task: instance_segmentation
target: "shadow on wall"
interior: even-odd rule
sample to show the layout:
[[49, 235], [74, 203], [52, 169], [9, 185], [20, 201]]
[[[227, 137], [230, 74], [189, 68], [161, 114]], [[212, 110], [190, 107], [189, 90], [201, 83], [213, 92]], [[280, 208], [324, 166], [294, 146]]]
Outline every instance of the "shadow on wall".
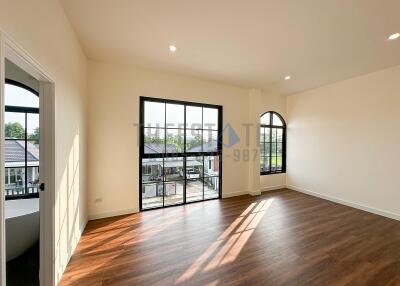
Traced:
[[[69, 152], [68, 157], [59, 185], [55, 194], [55, 201], [57, 213], [55, 215], [55, 223], [58, 229], [56, 229], [55, 248], [55, 260], [61, 259], [59, 265], [60, 269], [56, 270], [57, 275], [61, 276], [75, 247], [79, 240], [81, 234], [80, 217], [80, 159], [80, 134], [78, 129]], [[62, 253], [67, 249], [69, 254]]]

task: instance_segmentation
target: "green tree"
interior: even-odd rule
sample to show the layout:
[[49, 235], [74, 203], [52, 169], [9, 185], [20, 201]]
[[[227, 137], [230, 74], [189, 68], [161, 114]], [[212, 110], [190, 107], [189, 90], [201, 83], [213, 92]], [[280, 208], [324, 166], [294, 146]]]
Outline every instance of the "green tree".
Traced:
[[22, 139], [24, 138], [25, 130], [23, 126], [20, 123], [16, 122], [5, 123], [5, 137], [7, 138]]
[[37, 129], [36, 127], [33, 133], [28, 135], [28, 139], [33, 140], [35, 145], [39, 144], [40, 133], [39, 129], [40, 130], [38, 126]]
[[189, 150], [195, 147], [201, 146], [203, 141], [202, 142], [202, 137], [200, 135], [196, 134], [188, 143], [187, 141], [187, 147], [186, 145], [187, 150]]
[[183, 136], [176, 135], [170, 134], [168, 134], [166, 140], [166, 144], [171, 144], [176, 146], [177, 152], [183, 152], [184, 148]]

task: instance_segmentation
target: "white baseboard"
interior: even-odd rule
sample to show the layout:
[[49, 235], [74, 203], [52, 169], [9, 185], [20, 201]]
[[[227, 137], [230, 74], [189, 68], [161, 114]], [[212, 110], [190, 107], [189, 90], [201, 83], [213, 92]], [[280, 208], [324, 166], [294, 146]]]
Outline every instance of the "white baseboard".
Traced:
[[238, 191], [238, 192], [222, 193], [222, 198], [228, 198], [238, 196], [250, 194], [249, 193], [248, 191]]
[[335, 197], [327, 195], [322, 194], [305, 189], [298, 187], [290, 185], [285, 186], [289, 189], [320, 198], [334, 202], [358, 209], [375, 214], [389, 218], [397, 220], [400, 220], [400, 214], [397, 214], [392, 212], [379, 209], [352, 202]]
[[261, 195], [261, 191], [259, 190], [255, 191], [249, 191], [248, 194], [252, 196], [256, 196]]
[[126, 209], [111, 211], [99, 213], [91, 214], [88, 215], [88, 220], [94, 220], [104, 218], [112, 217], [117, 216], [130, 214], [137, 213], [139, 210], [136, 208], [129, 208], [131, 209]]
[[276, 185], [278, 186], [273, 186], [269, 187], [261, 188], [261, 190], [253, 191], [240, 191], [236, 192], [224, 193], [222, 194], [222, 198], [226, 198], [244, 195], [248, 195], [255, 196], [261, 195], [262, 192], [270, 191], [275, 190], [282, 189], [286, 188], [286, 185]]
[[275, 186], [265, 187], [261, 189], [261, 192], [273, 191], [276, 190], [285, 189], [286, 187], [286, 185], [277, 185]]

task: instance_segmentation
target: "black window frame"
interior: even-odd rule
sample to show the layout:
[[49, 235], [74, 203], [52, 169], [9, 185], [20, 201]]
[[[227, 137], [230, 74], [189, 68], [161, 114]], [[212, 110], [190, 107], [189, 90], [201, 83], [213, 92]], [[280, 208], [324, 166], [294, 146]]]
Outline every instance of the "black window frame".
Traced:
[[[186, 101], [175, 100], [159, 98], [148, 97], [140, 96], [139, 119], [139, 197], [139, 207], [140, 211], [145, 211], [183, 205], [193, 203], [212, 200], [217, 200], [222, 198], [222, 169], [223, 129], [223, 106], [210, 104]], [[145, 154], [145, 147], [144, 140], [145, 136], [144, 107], [145, 102], [152, 102], [168, 104], [173, 104], [184, 105], [184, 130], [183, 141], [184, 151], [176, 153], [166, 153], [168, 152], [154, 154], [150, 153]], [[183, 158], [183, 169], [184, 177], [182, 181], [184, 182], [183, 191], [183, 199], [182, 203], [169, 205], [165, 205], [165, 195], [163, 195], [163, 206], [148, 208], [143, 208], [142, 199], [142, 188], [143, 184], [142, 179], [143, 164], [142, 166], [143, 159], [154, 158], [152, 159], [165, 158]], [[186, 127], [186, 107], [189, 106], [218, 109], [218, 126], [217, 130], [213, 130], [218, 132], [217, 141], [217, 151], [207, 152], [186, 152], [186, 131], [191, 129]], [[199, 156], [203, 157], [202, 165], [203, 173], [202, 179], [207, 178], [218, 177], [218, 197], [214, 198], [204, 198], [204, 181], [203, 184], [203, 200], [187, 201], [186, 194], [186, 187], [188, 179], [186, 177], [187, 174], [186, 157], [197, 157]], [[204, 166], [204, 156], [219, 156], [219, 163], [218, 176], [204, 176], [205, 169]], [[174, 127], [169, 128], [165, 127], [164, 130], [173, 129], [178, 129]], [[203, 121], [201, 131], [208, 130], [209, 129], [204, 129]], [[162, 183], [169, 182], [163, 179]], [[167, 133], [168, 132], [164, 132], [164, 139]], [[167, 143], [166, 140], [164, 140], [165, 147]]]
[[[25, 125], [24, 127], [25, 131], [24, 135], [24, 139], [19, 139], [20, 141], [24, 141], [25, 155], [25, 165], [21, 167], [25, 169], [25, 184], [24, 186], [25, 190], [25, 194], [11, 195], [5, 195], [5, 200], [27, 199], [34, 198], [39, 198], [39, 188], [37, 188], [37, 192], [29, 193], [28, 190], [28, 168], [29, 168], [27, 159], [28, 155], [28, 149], [27, 147], [28, 141], [34, 141], [28, 138], [27, 125], [28, 118], [28, 114], [39, 114], [39, 108], [34, 107], [14, 106], [9, 105], [5, 105], [5, 112], [20, 113], [24, 114], [25, 120]], [[11, 79], [5, 78], [5, 84], [12, 85], [26, 90], [39, 97], [39, 92], [28, 86], [20, 82]], [[4, 167], [4, 169], [14, 169], [17, 167]], [[16, 140], [14, 139], [9, 139], [5, 138], [5, 140]], [[38, 166], [38, 170], [40, 173], [40, 166]]]
[[[261, 149], [260, 150], [260, 160], [263, 156], [265, 160], [265, 158], [269, 158], [269, 171], [263, 171], [260, 164], [260, 175], [268, 175], [286, 173], [286, 137], [287, 127], [286, 123], [284, 119], [278, 112], [274, 111], [268, 111], [260, 115], [259, 144], [264, 143], [264, 149], [265, 151], [265, 144], [269, 144], [269, 149], [268, 156], [262, 154]], [[275, 142], [272, 142], [272, 133], [273, 129], [282, 129], [282, 167], [279, 171], [278, 169], [272, 170], [272, 158], [277, 156], [273, 156], [272, 147], [272, 143], [278, 144], [277, 137]], [[265, 137], [262, 142], [260, 137], [263, 136], [261, 130], [262, 128], [269, 129], [269, 141], [268, 143]], [[269, 112], [269, 124], [261, 124], [261, 118]], [[273, 119], [273, 115], [276, 115], [282, 122], [282, 126], [274, 124]], [[265, 131], [263, 135], [265, 136]], [[274, 152], [277, 154], [277, 151]]]

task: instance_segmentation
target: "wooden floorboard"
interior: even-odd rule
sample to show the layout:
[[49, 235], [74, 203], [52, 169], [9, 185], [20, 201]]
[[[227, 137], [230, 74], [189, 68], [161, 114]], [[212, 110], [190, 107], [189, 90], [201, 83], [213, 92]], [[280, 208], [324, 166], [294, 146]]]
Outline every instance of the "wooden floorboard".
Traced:
[[244, 196], [198, 203], [89, 222], [63, 277], [60, 285], [98, 286], [118, 285], [292, 285], [400, 285], [400, 222], [289, 190], [281, 190], [254, 197]]

